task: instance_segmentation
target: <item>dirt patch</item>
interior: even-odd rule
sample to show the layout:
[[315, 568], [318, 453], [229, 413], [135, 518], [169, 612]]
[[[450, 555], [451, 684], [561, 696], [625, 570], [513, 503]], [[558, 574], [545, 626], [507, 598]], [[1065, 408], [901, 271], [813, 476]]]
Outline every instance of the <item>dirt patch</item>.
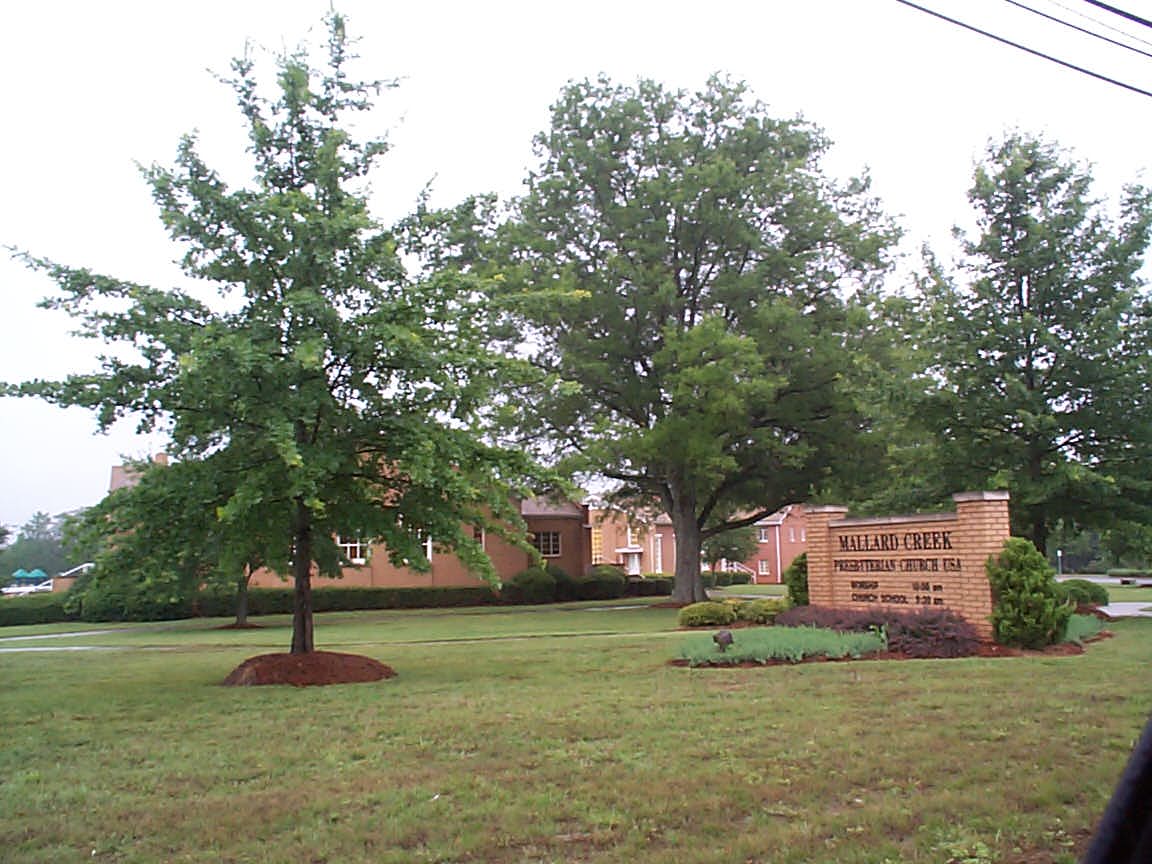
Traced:
[[248, 659], [230, 673], [222, 684], [226, 686], [247, 686], [281, 684], [296, 686], [317, 686], [337, 684], [372, 682], [393, 677], [397, 674], [392, 668], [374, 659], [365, 656], [336, 652], [315, 651], [305, 654], [278, 653], [259, 655]]

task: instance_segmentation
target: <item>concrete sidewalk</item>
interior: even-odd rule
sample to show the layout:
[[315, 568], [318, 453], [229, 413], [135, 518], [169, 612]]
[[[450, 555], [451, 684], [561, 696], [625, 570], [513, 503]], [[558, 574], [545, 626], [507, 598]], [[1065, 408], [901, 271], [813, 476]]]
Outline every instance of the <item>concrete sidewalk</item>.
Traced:
[[1143, 617], [1152, 617], [1152, 611], [1144, 611], [1147, 610], [1152, 610], [1152, 603], [1146, 601], [1144, 602], [1119, 602], [1099, 607], [1100, 610], [1112, 618]]

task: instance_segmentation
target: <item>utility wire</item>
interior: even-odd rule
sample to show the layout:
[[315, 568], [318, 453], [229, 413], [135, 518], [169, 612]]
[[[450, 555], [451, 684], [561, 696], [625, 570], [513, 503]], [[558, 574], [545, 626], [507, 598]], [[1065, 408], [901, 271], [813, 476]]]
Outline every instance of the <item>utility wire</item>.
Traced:
[[1117, 80], [1052, 56], [955, 19], [907, 0], [895, 0], [900, 3], [958, 26], [1037, 56], [1086, 75], [1145, 96], [1152, 97], [1152, 92]]
[[1079, 17], [1105, 29], [1121, 35], [1134, 41], [1152, 47], [1152, 41], [1142, 39], [1133, 34], [1119, 28], [1110, 25], [1098, 19], [1077, 10], [1058, 0], [1048, 0], [1054, 5]]
[[1055, 16], [1034, 8], [1016, 0], [1003, 0], [1009, 4], [1070, 28], [1077, 31], [1147, 57], [1152, 58], [1152, 53], [1143, 50], [1077, 25]]
[[1147, 27], [1152, 27], [1152, 21], [1097, 0], [1084, 0], [1089, 4], [1105, 10]]

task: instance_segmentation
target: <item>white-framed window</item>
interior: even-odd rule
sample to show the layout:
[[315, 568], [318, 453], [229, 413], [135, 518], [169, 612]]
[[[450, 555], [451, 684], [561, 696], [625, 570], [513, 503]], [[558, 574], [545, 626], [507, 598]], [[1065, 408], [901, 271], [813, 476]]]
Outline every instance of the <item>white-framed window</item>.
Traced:
[[806, 529], [803, 527], [801, 527], [800, 532], [800, 538], [802, 542], [806, 542]]
[[663, 536], [659, 533], [654, 533], [652, 541], [653, 543], [653, 572], [659, 573], [663, 573]]
[[795, 528], [790, 526], [789, 531], [789, 542], [795, 542]]
[[423, 547], [423, 551], [426, 558], [431, 563], [433, 552], [433, 542], [431, 536], [420, 532], [419, 539]]
[[591, 527], [591, 564], [600, 564], [604, 562], [603, 545], [603, 530], [598, 524]]
[[762, 526], [758, 528], [758, 542], [763, 543], [769, 542], [769, 534], [770, 528]]
[[533, 533], [532, 544], [543, 557], [559, 557], [561, 554], [561, 547], [560, 532], [554, 531], [542, 531]]
[[757, 563], [757, 569], [758, 575], [765, 576], [771, 575], [769, 568], [769, 561], [761, 559]]
[[343, 556], [354, 565], [362, 565], [366, 563], [369, 553], [369, 544], [357, 538], [347, 538], [337, 535], [336, 542]]
[[479, 526], [473, 526], [473, 540], [480, 545], [481, 549], [486, 550], [486, 532], [484, 528]]

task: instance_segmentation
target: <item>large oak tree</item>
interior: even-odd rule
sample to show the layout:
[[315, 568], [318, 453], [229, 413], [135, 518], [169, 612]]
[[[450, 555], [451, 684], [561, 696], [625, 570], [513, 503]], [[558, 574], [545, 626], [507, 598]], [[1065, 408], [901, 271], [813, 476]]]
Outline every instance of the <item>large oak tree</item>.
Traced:
[[569, 84], [552, 110], [551, 127], [535, 139], [539, 162], [501, 235], [510, 260], [504, 273], [518, 306], [522, 344], [547, 382], [537, 395], [525, 399], [526, 423], [577, 468], [619, 481], [622, 492], [658, 503], [672, 518], [676, 536], [676, 601], [703, 600], [699, 555], [703, 539], [753, 522], [785, 503], [807, 499], [850, 448], [859, 425], [847, 387], [860, 308], [854, 293], [871, 287], [894, 233], [877, 212], [862, 180], [837, 185], [819, 166], [828, 143], [817, 128], [800, 119], [775, 119], [739, 85], [715, 77], [698, 93], [675, 92], [649, 80], [627, 87], [605, 80]]

